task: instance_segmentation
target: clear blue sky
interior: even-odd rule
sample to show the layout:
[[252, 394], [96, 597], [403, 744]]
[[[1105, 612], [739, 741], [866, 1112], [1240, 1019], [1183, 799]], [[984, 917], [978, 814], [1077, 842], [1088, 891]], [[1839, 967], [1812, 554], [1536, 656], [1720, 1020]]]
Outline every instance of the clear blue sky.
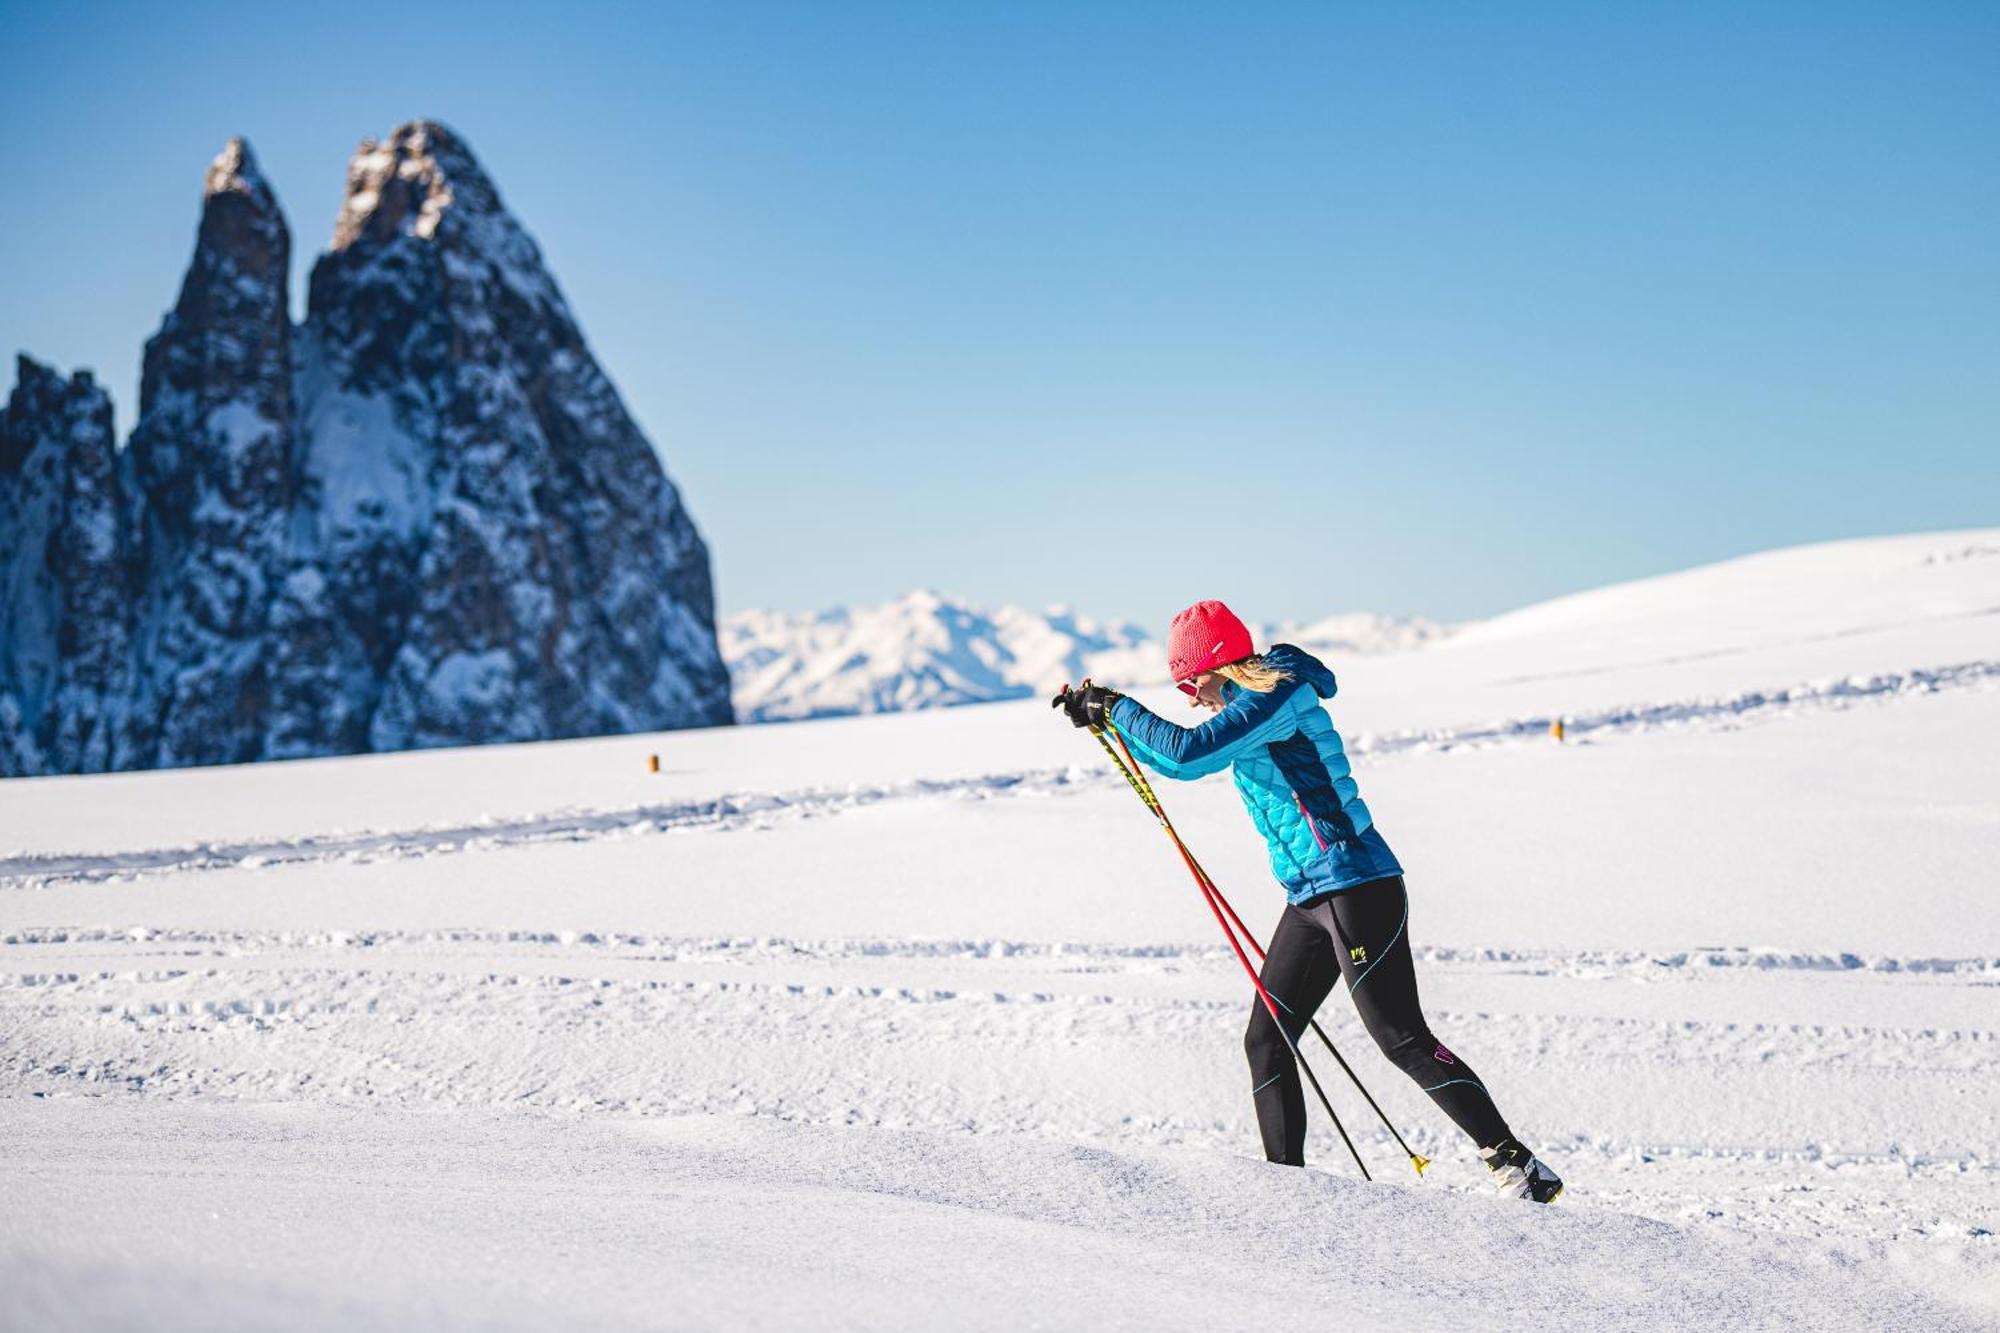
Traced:
[[192, 241], [202, 168], [232, 132], [249, 136], [293, 223], [296, 291], [329, 233], [354, 142], [421, 115], [464, 134], [542, 247], [593, 345], [682, 486], [713, 548], [722, 607], [809, 608], [934, 586], [990, 602], [1051, 603], [1159, 622], [1187, 600], [1221, 595], [1257, 619], [1365, 608], [1453, 618], [1765, 547], [1836, 537], [2000, 522], [2000, 10], [1985, 4], [1002, 4], [621, 6], [55, 5], [0, 0], [0, 349], [100, 371], [130, 426], [141, 346], [173, 299]]

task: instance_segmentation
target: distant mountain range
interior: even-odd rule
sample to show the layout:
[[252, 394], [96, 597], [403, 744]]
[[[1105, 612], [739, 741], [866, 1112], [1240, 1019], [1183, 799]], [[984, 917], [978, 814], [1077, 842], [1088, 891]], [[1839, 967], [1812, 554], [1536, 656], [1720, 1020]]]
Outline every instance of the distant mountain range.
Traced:
[[[940, 707], [1026, 697], [1087, 677], [1125, 688], [1166, 683], [1165, 650], [1153, 634], [1126, 620], [1093, 620], [1061, 606], [1039, 613], [1008, 606], [993, 611], [926, 589], [886, 604], [797, 614], [749, 610], [725, 618], [717, 633], [731, 675], [736, 713], [743, 721], [774, 721]], [[1322, 655], [1355, 655], [1413, 648], [1449, 633], [1448, 627], [1420, 619], [1360, 612], [1335, 615], [1316, 621], [1252, 626], [1259, 643], [1292, 642]]]

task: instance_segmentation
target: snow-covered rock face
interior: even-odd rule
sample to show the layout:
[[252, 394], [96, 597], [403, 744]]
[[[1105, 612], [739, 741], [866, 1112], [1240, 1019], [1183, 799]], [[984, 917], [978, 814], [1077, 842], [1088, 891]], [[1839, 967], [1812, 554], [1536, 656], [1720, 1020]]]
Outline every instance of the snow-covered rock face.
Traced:
[[153, 752], [143, 763], [169, 766], [260, 758], [271, 680], [266, 625], [273, 588], [283, 573], [294, 433], [286, 283], [291, 246], [287, 225], [245, 142], [233, 138], [208, 170], [195, 252], [175, 306], [145, 350], [140, 412], [126, 455], [138, 503], [143, 579], [138, 617], [140, 666], [133, 721]]
[[[246, 144], [233, 139], [208, 170], [196, 250], [176, 306], [147, 346], [140, 416], [124, 456], [112, 467], [108, 403], [103, 421], [113, 551], [131, 547], [131, 581], [104, 579], [85, 590], [54, 564], [50, 509], [14, 479], [30, 446], [10, 442], [0, 529], [9, 571], [0, 613], [26, 628], [8, 637], [0, 725], [8, 772], [163, 766], [636, 731], [732, 721], [727, 675], [716, 646], [708, 554], [674, 486], [589, 351], [538, 251], [460, 138], [433, 122], [411, 122], [356, 152], [331, 251], [314, 265], [306, 322], [294, 329], [286, 305], [289, 229]], [[131, 644], [112, 653], [130, 681], [93, 669], [103, 688], [88, 706], [74, 695], [52, 715], [47, 628], [100, 595], [123, 609]], [[25, 369], [9, 441], [71, 439], [49, 425], [51, 389]], [[90, 718], [115, 719], [124, 730], [50, 750], [41, 736]], [[67, 444], [34, 455], [67, 458]]]
[[103, 771], [126, 763], [131, 740], [124, 703], [129, 693], [130, 568], [110, 401], [86, 371], [67, 379], [23, 356], [17, 362], [17, 384], [0, 418], [0, 777], [42, 772]]
[[[791, 615], [753, 610], [730, 616], [722, 628], [723, 651], [734, 677], [737, 709], [748, 720], [782, 720], [927, 708], [1025, 697], [1085, 679], [1124, 688], [1166, 683], [1166, 650], [1150, 633], [1129, 621], [1094, 621], [1062, 606], [1038, 613], [1007, 606], [991, 614], [960, 600], [923, 589], [883, 606]], [[1260, 627], [1257, 643], [1292, 642], [1325, 656], [1370, 653], [1417, 647], [1446, 633], [1444, 627], [1422, 620], [1352, 612], [1304, 625], [1289, 622]]]
[[[312, 641], [350, 644], [344, 660], [311, 653], [329, 672], [314, 690], [335, 695], [339, 678], [379, 680], [380, 693], [350, 720], [368, 725], [364, 748], [379, 749], [619, 732], [730, 721], [728, 679], [715, 646], [709, 557], [675, 488], [588, 349], [537, 250], [461, 140], [439, 124], [415, 121], [356, 152], [331, 251], [315, 265], [299, 360], [307, 525], [326, 557], [320, 575], [288, 596], [283, 613]], [[281, 744], [317, 749], [327, 738], [307, 736]]]

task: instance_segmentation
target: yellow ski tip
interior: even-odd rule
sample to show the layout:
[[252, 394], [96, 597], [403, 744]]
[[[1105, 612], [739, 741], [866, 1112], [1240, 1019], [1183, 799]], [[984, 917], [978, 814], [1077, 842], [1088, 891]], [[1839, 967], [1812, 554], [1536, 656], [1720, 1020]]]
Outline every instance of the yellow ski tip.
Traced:
[[1412, 1153], [1411, 1160], [1417, 1174], [1420, 1178], [1431, 1163], [1431, 1159]]

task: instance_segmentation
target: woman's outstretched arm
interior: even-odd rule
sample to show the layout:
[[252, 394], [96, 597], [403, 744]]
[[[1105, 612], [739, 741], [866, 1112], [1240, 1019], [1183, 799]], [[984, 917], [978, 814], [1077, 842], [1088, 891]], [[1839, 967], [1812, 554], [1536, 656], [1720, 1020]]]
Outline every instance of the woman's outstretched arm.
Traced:
[[1154, 713], [1127, 695], [1116, 700], [1111, 712], [1112, 723], [1126, 736], [1138, 758], [1165, 777], [1193, 780], [1222, 770], [1248, 749], [1287, 737], [1296, 727], [1289, 701], [1301, 682], [1286, 681], [1267, 694], [1231, 685], [1232, 696], [1221, 711], [1196, 727], [1184, 728]]

